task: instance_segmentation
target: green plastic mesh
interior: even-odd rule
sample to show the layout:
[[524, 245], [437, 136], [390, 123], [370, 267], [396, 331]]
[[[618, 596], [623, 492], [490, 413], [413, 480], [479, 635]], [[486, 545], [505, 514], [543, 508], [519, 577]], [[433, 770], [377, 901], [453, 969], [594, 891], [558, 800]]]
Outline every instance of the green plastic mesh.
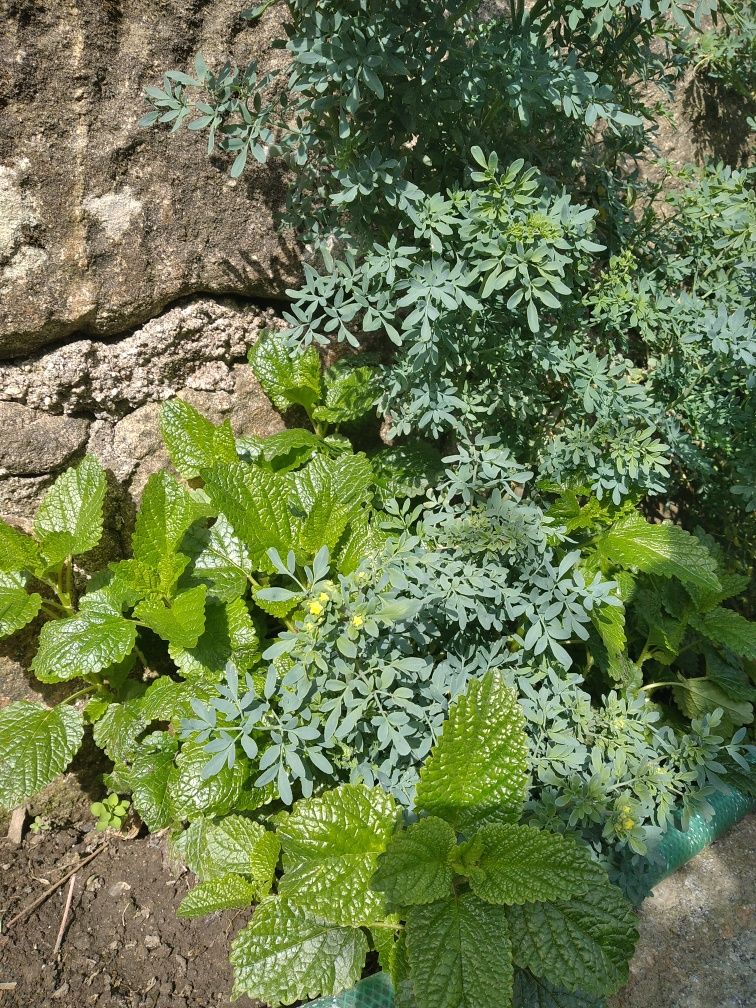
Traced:
[[309, 1003], [309, 1008], [392, 1008], [394, 1000], [392, 983], [385, 973], [378, 973], [364, 979], [352, 989], [337, 996], [322, 998]]
[[[684, 833], [676, 829], [670, 829], [663, 836], [657, 849], [662, 861], [654, 875], [654, 885], [680, 867], [738, 821], [756, 804], [751, 798], [738, 792], [728, 794], [718, 793], [708, 799], [714, 810], [714, 816], [708, 821], [699, 816], [692, 817], [688, 830]], [[387, 974], [378, 973], [363, 980], [352, 989], [337, 996], [322, 998], [309, 1003], [309, 1008], [394, 1008], [393, 988]]]
[[714, 815], [708, 821], [699, 815], [693, 816], [685, 833], [671, 827], [662, 837], [657, 850], [662, 860], [653, 874], [654, 885], [679, 868], [743, 817], [756, 803], [748, 796], [736, 790], [729, 793], [718, 792], [706, 799], [714, 809]]

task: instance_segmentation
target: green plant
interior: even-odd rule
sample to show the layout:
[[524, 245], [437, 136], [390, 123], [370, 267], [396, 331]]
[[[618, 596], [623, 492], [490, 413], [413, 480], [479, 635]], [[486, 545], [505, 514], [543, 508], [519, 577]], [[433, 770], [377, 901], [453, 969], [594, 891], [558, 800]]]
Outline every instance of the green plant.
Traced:
[[[747, 266], [756, 226], [751, 174], [719, 166], [682, 174], [683, 193], [666, 197], [622, 166], [645, 156], [656, 110], [646, 96], [650, 84], [665, 94], [681, 65], [673, 53], [685, 44], [707, 45], [701, 18], [717, 11], [716, 3], [641, 3], [509, 4], [499, 17], [479, 19], [474, 4], [342, 2], [325, 16], [311, 0], [291, 0], [286, 31], [289, 68], [277, 72], [287, 86], [227, 66], [216, 76], [200, 60], [195, 77], [173, 70], [150, 96], [156, 107], [145, 119], [210, 130], [235, 156], [232, 173], [242, 172], [249, 149], [258, 160], [284, 156], [296, 171], [287, 219], [306, 239], [320, 242], [320, 265], [310, 264], [287, 312], [290, 339], [303, 346], [341, 341], [357, 346], [379, 339], [387, 351], [378, 400], [395, 436], [492, 436], [541, 477], [569, 486], [589, 485], [600, 498], [651, 495], [672, 500], [712, 533], [726, 523], [728, 546], [747, 557], [753, 546], [752, 522], [743, 527], [738, 515], [753, 505], [753, 322]], [[713, 37], [730, 39], [745, 14], [724, 3], [725, 20]], [[502, 141], [511, 160], [498, 165]]]
[[29, 827], [32, 833], [37, 834], [51, 830], [51, 823], [46, 817], [40, 816], [35, 816]]
[[[146, 731], [181, 717], [221, 679], [230, 661], [246, 672], [260, 661], [260, 641], [268, 630], [292, 624], [292, 615], [313, 602], [325, 574], [353, 570], [372, 539], [369, 498], [372, 476], [366, 456], [352, 454], [348, 441], [326, 431], [334, 424], [361, 416], [367, 406], [359, 388], [371, 374], [346, 362], [322, 373], [315, 352], [291, 360], [276, 357], [275, 341], [263, 340], [253, 354], [263, 384], [277, 402], [303, 405], [317, 414], [318, 433], [290, 430], [265, 440], [246, 438], [237, 443], [228, 424], [216, 427], [178, 399], [165, 405], [160, 419], [168, 450], [185, 479], [194, 483], [202, 472], [204, 490], [164, 473], [151, 477], [144, 492], [132, 540], [132, 558], [113, 563], [87, 580], [74, 574], [74, 559], [96, 547], [102, 532], [106, 475], [94, 458], [88, 458], [56, 480], [39, 507], [32, 536], [0, 523], [4, 588], [1, 628], [5, 636], [44, 616], [32, 670], [43, 683], [77, 682], [70, 698], [53, 708], [21, 700], [0, 711], [1, 805], [12, 808], [63, 772], [82, 742], [85, 722], [91, 724], [95, 741], [115, 763], [144, 756], [137, 742], [146, 733], [153, 745], [177, 748], [172, 734]], [[271, 583], [277, 577], [280, 549], [301, 588], [282, 599]], [[150, 666], [145, 650], [169, 673], [149, 682], [144, 674]], [[148, 823], [156, 823], [155, 812], [144, 808], [138, 785], [133, 802]], [[172, 821], [165, 807], [157, 819]], [[75, 702], [88, 696], [84, 712]], [[184, 681], [174, 679], [169, 670], [177, 670]]]
[[[173, 845], [203, 881], [187, 895], [179, 912], [188, 915], [260, 900], [249, 924], [234, 940], [231, 954], [236, 991], [273, 1005], [340, 992], [360, 978], [369, 948], [377, 951], [381, 966], [391, 974], [401, 1004], [429, 1008], [512, 1004], [513, 987], [519, 1003], [528, 1003], [537, 991], [581, 991], [586, 1001], [617, 989], [625, 980], [636, 933], [629, 905], [578, 841], [519, 823], [526, 786], [526, 740], [515, 694], [497, 673], [488, 673], [456, 701], [420, 774], [415, 815], [408, 819], [384, 790], [351, 783], [296, 803], [289, 813], [276, 816], [272, 833], [232, 815], [215, 825], [194, 823]], [[275, 875], [280, 848], [283, 872]]]
[[753, 0], [741, 0], [730, 5], [725, 18], [702, 32], [683, 37], [680, 43], [684, 56], [692, 65], [694, 72], [722, 85], [727, 89], [752, 101], [756, 100], [756, 5]]
[[90, 811], [96, 818], [96, 830], [101, 831], [112, 829], [117, 831], [121, 829], [131, 804], [127, 799], [121, 798], [116, 794], [110, 793], [100, 802], [95, 802], [90, 805]]
[[[756, 235], [753, 172], [720, 166], [672, 170], [652, 185], [634, 166], [648, 157], [659, 106], [683, 64], [680, 43], [716, 7], [713, 2], [605, 0], [507, 5], [494, 19], [480, 18], [475, 3], [290, 0], [286, 30], [287, 67], [273, 74], [195, 61], [193, 76], [172, 70], [151, 94], [146, 123], [185, 124], [230, 154], [234, 177], [253, 159], [286, 158], [294, 177], [285, 219], [312, 250], [279, 332], [262, 335], [249, 362], [275, 407], [300, 426], [263, 439], [214, 425], [180, 400], [164, 404], [160, 426], [176, 472], [151, 477], [137, 517], [130, 556], [87, 578], [80, 558], [99, 542], [106, 477], [92, 458], [60, 477], [43, 502], [31, 537], [0, 524], [0, 630], [10, 633], [43, 618], [33, 670], [43, 682], [77, 681], [70, 698], [52, 709], [22, 701], [0, 712], [0, 805], [20, 803], [67, 767], [87, 729], [114, 764], [106, 786], [129, 801], [150, 829], [172, 828], [176, 852], [201, 880], [179, 909], [183, 917], [261, 902], [233, 949], [237, 989], [281, 1003], [345, 988], [358, 979], [370, 951], [393, 978], [402, 1007], [454, 1004], [586, 1005], [622, 984], [634, 934], [628, 908], [597, 865], [637, 897], [660, 833], [709, 809], [710, 794], [749, 783], [755, 630], [746, 617], [753, 538], [753, 364], [756, 359], [750, 259]], [[495, 760], [469, 759], [484, 732], [501, 733]], [[466, 715], [495, 692], [501, 717]], [[324, 370], [319, 351], [335, 343], [342, 358]]]

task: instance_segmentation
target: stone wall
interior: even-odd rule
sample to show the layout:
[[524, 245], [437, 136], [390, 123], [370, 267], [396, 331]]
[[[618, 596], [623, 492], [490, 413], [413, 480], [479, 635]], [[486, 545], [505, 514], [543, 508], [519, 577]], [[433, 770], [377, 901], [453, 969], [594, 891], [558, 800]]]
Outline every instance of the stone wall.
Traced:
[[230, 416], [237, 428], [260, 433], [280, 424], [242, 361], [261, 327], [275, 319], [271, 305], [297, 275], [297, 251], [276, 232], [274, 218], [285, 191], [279, 168], [254, 166], [241, 181], [230, 180], [224, 157], [207, 158], [204, 137], [139, 129], [144, 88], [159, 81], [162, 70], [186, 66], [199, 50], [217, 64], [229, 56], [272, 66], [269, 42], [277, 27], [274, 9], [254, 27], [240, 18], [241, 0], [0, 0], [0, 515], [27, 521], [45, 488], [64, 467], [88, 451], [98, 455], [114, 476], [138, 496], [147, 474], [165, 463], [155, 424], [160, 401], [178, 393], [216, 417]]

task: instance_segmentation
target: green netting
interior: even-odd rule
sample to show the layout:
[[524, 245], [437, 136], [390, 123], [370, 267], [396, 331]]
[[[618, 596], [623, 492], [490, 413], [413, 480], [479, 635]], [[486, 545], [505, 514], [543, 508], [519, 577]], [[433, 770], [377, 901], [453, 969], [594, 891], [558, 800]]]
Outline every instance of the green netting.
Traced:
[[754, 805], [753, 799], [737, 790], [729, 793], [718, 792], [706, 799], [714, 809], [714, 816], [708, 821], [699, 815], [692, 817], [688, 830], [684, 833], [674, 828], [669, 829], [662, 838], [656, 851], [663, 859], [653, 873], [653, 885], [679, 868], [744, 816]]
[[392, 984], [387, 975], [383, 973], [377, 973], [363, 980], [354, 988], [340, 995], [318, 999], [309, 1003], [309, 1008], [392, 1008], [394, 1001]]
[[[689, 828], [685, 833], [673, 828], [664, 834], [656, 851], [662, 860], [653, 876], [655, 884], [680, 867], [744, 816], [755, 804], [752, 798], [738, 792], [728, 794], [718, 793], [708, 799], [714, 810], [714, 816], [708, 821], [700, 816], [692, 817]], [[309, 1008], [394, 1008], [393, 988], [386, 974], [378, 973], [363, 980], [352, 989], [340, 995], [318, 999], [309, 1003]]]

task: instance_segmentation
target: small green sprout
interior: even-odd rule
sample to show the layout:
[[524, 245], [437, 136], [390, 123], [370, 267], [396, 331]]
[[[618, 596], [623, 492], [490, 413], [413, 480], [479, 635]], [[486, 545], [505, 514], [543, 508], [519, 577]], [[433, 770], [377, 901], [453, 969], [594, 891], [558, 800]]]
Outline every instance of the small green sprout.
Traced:
[[120, 798], [116, 793], [111, 793], [101, 802], [95, 802], [90, 805], [90, 812], [97, 818], [96, 829], [102, 831], [109, 829], [120, 830], [130, 806], [130, 801]]
[[51, 827], [50, 821], [45, 816], [36, 816], [31, 823], [29, 828], [32, 833], [37, 834], [44, 832], [49, 831]]

